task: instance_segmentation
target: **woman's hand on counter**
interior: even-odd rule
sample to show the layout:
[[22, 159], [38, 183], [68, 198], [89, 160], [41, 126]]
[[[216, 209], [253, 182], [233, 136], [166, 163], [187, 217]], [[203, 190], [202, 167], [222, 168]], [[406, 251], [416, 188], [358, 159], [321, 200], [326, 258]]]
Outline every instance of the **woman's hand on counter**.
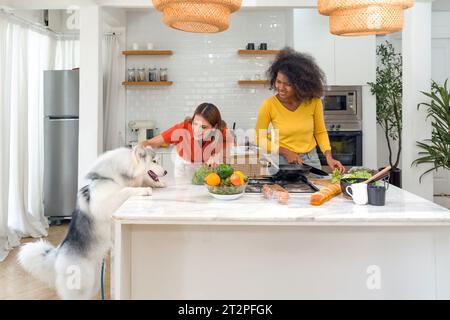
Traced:
[[303, 163], [303, 159], [296, 153], [295, 152], [283, 147], [279, 147], [279, 152], [285, 159], [286, 157], [287, 162], [291, 164], [301, 164]]
[[341, 163], [341, 162], [333, 158], [330, 150], [326, 150], [325, 155], [327, 163], [331, 170], [333, 170], [337, 168], [341, 174], [345, 173], [345, 168]]

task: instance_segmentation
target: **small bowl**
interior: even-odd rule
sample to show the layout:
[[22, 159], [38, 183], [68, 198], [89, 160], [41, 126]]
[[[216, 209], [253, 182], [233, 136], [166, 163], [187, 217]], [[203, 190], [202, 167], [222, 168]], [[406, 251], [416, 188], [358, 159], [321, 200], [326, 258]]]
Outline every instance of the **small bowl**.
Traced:
[[242, 184], [244, 185], [236, 186], [212, 186], [206, 185], [209, 194], [213, 197], [220, 200], [234, 200], [240, 198], [245, 192], [245, 191], [247, 184]]
[[347, 193], [346, 188], [348, 186], [349, 186], [354, 183], [359, 183], [363, 182], [368, 179], [362, 178], [344, 178], [340, 180], [340, 184], [343, 196], [348, 199], [352, 199], [352, 197]]

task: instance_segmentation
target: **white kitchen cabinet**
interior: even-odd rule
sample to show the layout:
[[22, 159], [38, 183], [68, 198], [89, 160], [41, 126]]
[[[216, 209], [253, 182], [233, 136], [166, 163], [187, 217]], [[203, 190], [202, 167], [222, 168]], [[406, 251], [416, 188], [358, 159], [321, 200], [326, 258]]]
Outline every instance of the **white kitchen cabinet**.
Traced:
[[335, 83], [338, 85], [365, 85], [369, 82], [375, 81], [376, 77], [376, 40], [374, 36], [362, 36], [360, 37], [334, 37], [334, 57]]
[[368, 81], [375, 81], [376, 61], [376, 41], [375, 36], [353, 37], [344, 37], [332, 35], [329, 31], [329, 18], [318, 13], [317, 9], [295, 9], [293, 13], [294, 37], [293, 43], [295, 50], [311, 54], [325, 73], [328, 85], [366, 85]]
[[317, 9], [293, 9], [293, 16], [294, 14], [293, 23], [294, 28], [293, 37], [293, 45], [295, 50], [307, 53], [313, 56], [318, 64], [326, 74], [327, 79], [327, 83], [331, 85], [335, 83], [334, 58], [334, 36], [329, 33], [328, 26], [328, 17], [324, 16], [318, 14]]

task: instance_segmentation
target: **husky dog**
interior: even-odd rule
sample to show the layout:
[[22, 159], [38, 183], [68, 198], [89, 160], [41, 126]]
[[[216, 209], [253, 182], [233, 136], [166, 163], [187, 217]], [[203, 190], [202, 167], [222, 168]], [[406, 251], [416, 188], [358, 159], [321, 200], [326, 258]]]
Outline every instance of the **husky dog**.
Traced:
[[18, 255], [18, 259], [23, 268], [37, 278], [45, 282], [51, 287], [55, 287], [58, 294], [62, 299], [90, 299], [99, 291], [102, 259], [104, 258], [111, 246], [111, 215], [132, 195], [148, 196], [152, 194], [152, 187], [165, 187], [165, 183], [158, 178], [168, 173], [156, 163], [155, 154], [150, 148], [135, 147], [135, 149], [121, 148], [110, 151], [100, 156], [86, 177], [91, 182], [79, 190], [78, 195], [77, 207], [72, 216], [67, 235], [62, 243], [56, 248], [49, 243], [42, 240], [22, 246]]

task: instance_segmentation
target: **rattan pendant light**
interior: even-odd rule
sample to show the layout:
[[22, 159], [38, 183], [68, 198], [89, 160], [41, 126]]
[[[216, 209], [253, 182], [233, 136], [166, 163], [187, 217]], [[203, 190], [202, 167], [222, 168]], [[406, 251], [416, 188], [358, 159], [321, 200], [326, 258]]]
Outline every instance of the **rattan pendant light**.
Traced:
[[214, 33], [221, 32], [229, 28], [230, 20], [230, 14], [240, 9], [242, 0], [152, 0], [155, 8], [156, 9], [163, 12], [163, 22], [170, 27], [187, 32], [202, 33]]
[[362, 35], [385, 34], [400, 31], [403, 27], [403, 10], [413, 6], [415, 0], [318, 0], [318, 9], [320, 14], [330, 16], [330, 32], [336, 35], [353, 36]]

